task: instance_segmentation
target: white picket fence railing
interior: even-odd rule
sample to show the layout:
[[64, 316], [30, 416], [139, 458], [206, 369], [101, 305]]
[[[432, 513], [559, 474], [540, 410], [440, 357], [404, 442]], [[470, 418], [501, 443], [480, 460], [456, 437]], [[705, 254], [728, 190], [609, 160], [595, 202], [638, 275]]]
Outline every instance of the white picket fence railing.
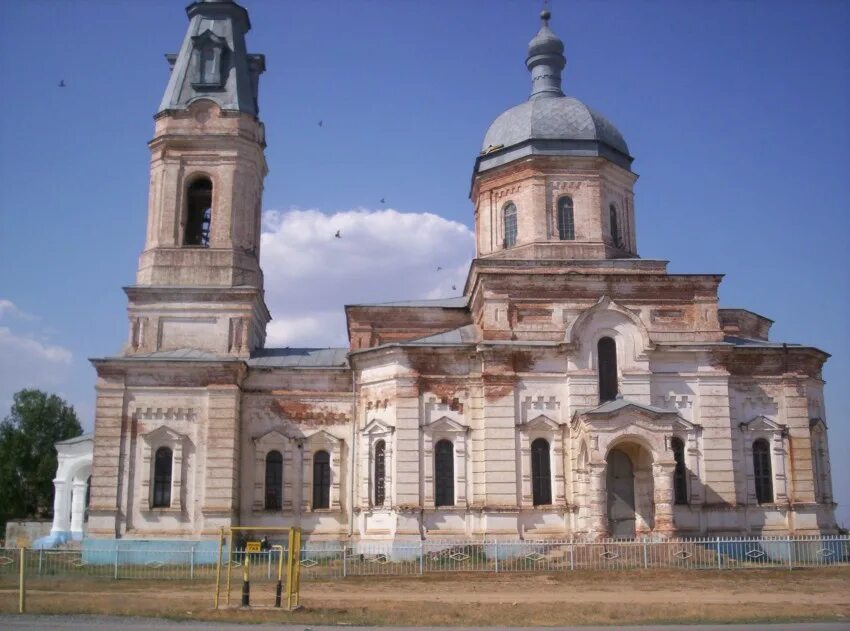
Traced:
[[[850, 564], [850, 535], [776, 538], [705, 538], [660, 540], [542, 541], [516, 540], [360, 542], [348, 543], [327, 542], [305, 543], [300, 554], [302, 578], [309, 579], [355, 576], [408, 576], [452, 572], [565, 572], [583, 570], [678, 569], [703, 569], [726, 570], [753, 568], [789, 569]], [[112, 550], [27, 550], [25, 560], [27, 577], [87, 577], [111, 579], [210, 579], [215, 577], [218, 556], [207, 547], [202, 553], [189, 544], [184, 548], [134, 547], [133, 540], [125, 540]], [[240, 568], [248, 554], [252, 580], [275, 578], [279, 552], [274, 550], [248, 553], [235, 549], [231, 562]], [[0, 548], [0, 578], [19, 575], [20, 551], [15, 548]], [[228, 563], [226, 549], [222, 564]]]

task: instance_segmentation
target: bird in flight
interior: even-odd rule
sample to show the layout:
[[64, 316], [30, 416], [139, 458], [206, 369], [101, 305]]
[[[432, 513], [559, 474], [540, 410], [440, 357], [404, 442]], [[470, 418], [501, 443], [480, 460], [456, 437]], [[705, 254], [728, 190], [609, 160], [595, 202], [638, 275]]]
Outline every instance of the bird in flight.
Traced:
[[454, 292], [456, 289], [456, 285], [452, 285], [451, 288]]
[[385, 204], [385, 198], [381, 198], [380, 201], [381, 204]]
[[66, 87], [66, 83], [65, 83], [64, 79], [63, 79], [59, 81], [58, 87], [62, 88]]
[[437, 272], [441, 271], [443, 268], [440, 266], [439, 265], [436, 269]]
[[321, 121], [318, 121], [318, 126], [321, 127], [323, 126], [323, 120], [319, 120]]
[[334, 235], [335, 238], [340, 239], [341, 237], [341, 231], [339, 230], [338, 229]]

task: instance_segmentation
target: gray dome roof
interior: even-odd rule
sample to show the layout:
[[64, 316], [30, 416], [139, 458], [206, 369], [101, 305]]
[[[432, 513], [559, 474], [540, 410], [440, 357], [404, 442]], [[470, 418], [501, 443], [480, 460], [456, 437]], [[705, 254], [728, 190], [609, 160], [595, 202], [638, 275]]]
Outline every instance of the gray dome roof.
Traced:
[[531, 155], [572, 156], [598, 156], [603, 157], [630, 171], [632, 160], [625, 140], [613, 124], [574, 97], [565, 96], [561, 87], [561, 72], [566, 63], [563, 43], [547, 25], [551, 14], [544, 10], [541, 14], [542, 25], [529, 44], [526, 65], [531, 74], [532, 86], [529, 100], [509, 109], [497, 117], [486, 132], [481, 153], [476, 162], [476, 171], [480, 172]]
[[569, 96], [535, 98], [509, 109], [497, 117], [486, 132], [482, 148], [483, 151], [500, 146], [507, 147], [532, 140], [591, 141], [600, 142], [628, 156], [629, 152], [624, 138], [612, 123], [577, 99]]

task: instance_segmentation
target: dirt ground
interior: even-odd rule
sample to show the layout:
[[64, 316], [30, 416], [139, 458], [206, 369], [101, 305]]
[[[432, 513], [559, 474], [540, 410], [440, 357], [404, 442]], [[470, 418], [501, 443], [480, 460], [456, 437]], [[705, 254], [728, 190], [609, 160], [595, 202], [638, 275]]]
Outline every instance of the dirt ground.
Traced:
[[[28, 613], [77, 613], [166, 616], [171, 618], [255, 622], [281, 622], [323, 624], [526, 626], [644, 623], [827, 621], [850, 621], [850, 568], [826, 568], [813, 570], [687, 571], [575, 572], [563, 574], [463, 575], [434, 575], [423, 577], [368, 577], [306, 582], [302, 586], [302, 610], [291, 613], [271, 608], [274, 599], [272, 583], [253, 584], [251, 610], [238, 609], [240, 585], [235, 582], [229, 609], [222, 594], [222, 610], [212, 610], [214, 585], [209, 582], [127, 580], [121, 581], [44, 579], [30, 582], [27, 598]], [[18, 594], [9, 580], [0, 584], [0, 613], [16, 612]]]

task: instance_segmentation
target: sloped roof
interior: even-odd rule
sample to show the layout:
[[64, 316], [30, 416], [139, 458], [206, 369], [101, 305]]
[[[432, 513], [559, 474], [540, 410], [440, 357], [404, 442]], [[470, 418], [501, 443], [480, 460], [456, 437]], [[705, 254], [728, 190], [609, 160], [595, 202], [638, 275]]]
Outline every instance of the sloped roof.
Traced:
[[67, 445], [79, 443], [93, 440], [94, 436], [94, 432], [89, 432], [76, 437], [55, 442], [54, 445]]
[[463, 344], [467, 344], [477, 342], [477, 331], [475, 325], [470, 324], [447, 331], [404, 342], [402, 344], [415, 345], [422, 345]]
[[248, 365], [254, 367], [283, 368], [339, 368], [348, 367], [348, 348], [287, 348], [270, 348], [255, 350], [247, 361]]
[[628, 407], [634, 407], [643, 410], [652, 414], [677, 414], [676, 411], [636, 402], [623, 398], [617, 398], [606, 402], [594, 408], [583, 411], [584, 414], [594, 414], [605, 415], [614, 413]]
[[359, 307], [423, 307], [446, 308], [464, 308], [468, 306], [468, 296], [453, 297], [434, 299], [401, 301], [381, 303], [361, 303], [346, 306]]

